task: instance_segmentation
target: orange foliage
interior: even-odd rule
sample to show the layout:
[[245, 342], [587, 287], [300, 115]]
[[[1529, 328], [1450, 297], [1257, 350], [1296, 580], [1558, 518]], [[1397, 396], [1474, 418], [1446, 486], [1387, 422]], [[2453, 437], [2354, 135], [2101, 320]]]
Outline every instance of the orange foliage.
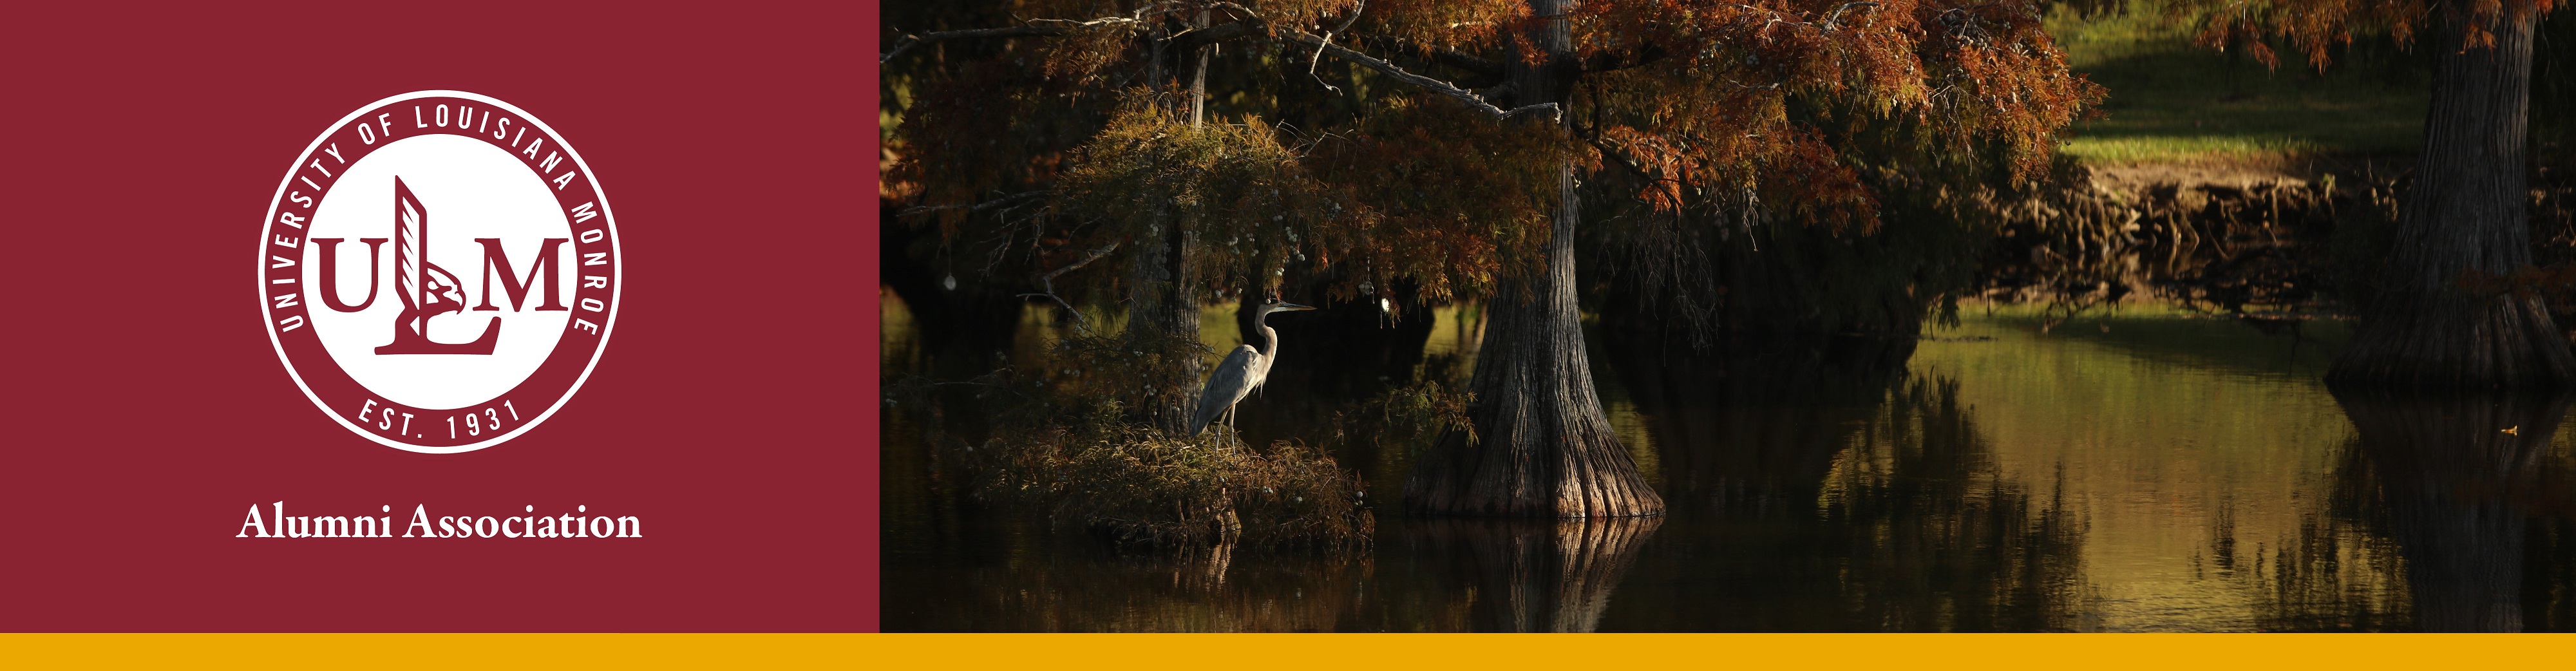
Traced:
[[1439, 49], [1479, 51], [1496, 46], [1503, 29], [1516, 26], [1529, 15], [1528, 6], [1516, 0], [1370, 0], [1351, 31], [1357, 34], [1382, 36], [1403, 41], [1424, 53]]
[[[2202, 45], [2222, 50], [2237, 45], [2268, 66], [2278, 68], [2278, 58], [2264, 40], [2268, 37], [2283, 38], [2300, 51], [2314, 68], [2323, 71], [2331, 62], [2331, 49], [2352, 43], [2357, 34], [2385, 33], [2401, 45], [2411, 43], [2422, 23], [2442, 15], [2464, 15], [2473, 19], [2522, 18], [2551, 11], [2565, 4], [2562, 0], [2173, 0], [2167, 11], [2199, 25], [2197, 39]], [[2486, 30], [2487, 20], [2468, 21], [2465, 45], [2475, 49], [2493, 45], [2493, 35]]]
[[1337, 298], [1350, 298], [1361, 281], [1384, 285], [1398, 277], [1419, 280], [1423, 297], [1434, 301], [1484, 291], [1511, 265], [1538, 263], [1558, 196], [1556, 166], [1578, 152], [1571, 137], [1487, 118], [1442, 100], [1391, 99], [1343, 141], [1323, 142], [1310, 160], [1321, 180], [1344, 186], [1354, 202], [1368, 204], [1367, 216], [1346, 218], [1318, 230], [1317, 245], [1326, 252], [1321, 259], [1359, 267], [1331, 290]]
[[[1203, 243], [1257, 239], [1271, 251], [1214, 250], [1211, 257], [1267, 284], [1287, 258], [1339, 270], [1333, 292], [1345, 296], [1404, 277], [1419, 282], [1427, 299], [1477, 292], [1516, 264], [1536, 263], [1556, 204], [1557, 166], [1572, 158], [1586, 175], [1614, 161], [1646, 175], [1646, 186], [1630, 195], [1655, 211], [1678, 213], [1722, 200], [1778, 218], [1867, 234], [1879, 226], [1879, 198], [1860, 178], [1868, 160], [1847, 139], [1900, 136], [1910, 152], [1955, 161], [2000, 160], [2013, 180], [2036, 179], [2048, 169], [2056, 135], [2103, 98], [2101, 88], [2068, 71], [2032, 0], [1596, 0], [1579, 3], [1564, 17], [1539, 17], [1517, 0], [1324, 0], [1134, 3], [1022, 0], [1014, 11], [1030, 25], [1089, 26], [1010, 53], [1009, 62], [1041, 73], [1042, 85], [973, 66], [959, 67], [908, 113], [903, 178], [922, 182], [925, 205], [967, 204], [1001, 184], [1044, 182], [1033, 156], [994, 144], [993, 127], [1064, 122], [1050, 106], [1098, 106], [1105, 96], [1081, 94], [1103, 79], [1166, 87], [1173, 84], [1103, 75], [1123, 67], [1142, 71], [1140, 43], [1191, 28], [1202, 11], [1217, 21], [1256, 24], [1252, 61], [1281, 68], [1287, 85], [1307, 86], [1314, 50], [1282, 38], [1287, 32], [1333, 33], [1333, 43], [1397, 61], [1419, 76], [1457, 77], [1458, 63], [1505, 63], [1517, 49], [1508, 40], [1539, 21], [1566, 20], [1582, 65], [1563, 126], [1499, 121], [1390, 78], [1332, 101], [1362, 110], [1349, 127], [1286, 129], [1247, 119], [1215, 136], [1187, 128], [1186, 115], [1127, 113], [1091, 138], [1052, 198], [1099, 226], [1079, 245], [1090, 250], [1167, 220], [1204, 228]], [[1253, 194], [1241, 203], [1202, 202], [1192, 195]], [[1494, 86], [1491, 72], [1473, 72], [1474, 87]], [[1228, 179], [1260, 180], [1258, 190], [1225, 184]], [[1135, 188], [1133, 193], [1083, 193], [1089, 188]], [[1243, 159], [1291, 164], [1226, 167]], [[1134, 214], [1169, 210], [1176, 218]]]
[[1679, 207], [1686, 185], [1719, 190], [1761, 189], [1767, 201], [1804, 212], [1808, 221], [1866, 232], [1876, 227], [1875, 202], [1845, 159], [1797, 109], [1835, 110], [1853, 116], [1842, 121], [1862, 126], [1874, 121], [1917, 124], [1947, 151], [1965, 156], [1982, 142], [2003, 147], [2015, 180], [2037, 177], [2047, 169], [2056, 134], [2102, 97], [2101, 88], [2066, 70], [2062, 53], [2041, 27], [2037, 7], [2031, 3], [1888, 0], [1877, 2], [1762, 0], [1752, 3], [1693, 0], [1678, 2], [1599, 2], [1584, 5], [1575, 34], [1585, 57], [1653, 61], [1648, 66], [1602, 75], [1589, 100], [1601, 118], [1595, 135], [1644, 164], [1658, 179], [1642, 198], [1658, 209]]

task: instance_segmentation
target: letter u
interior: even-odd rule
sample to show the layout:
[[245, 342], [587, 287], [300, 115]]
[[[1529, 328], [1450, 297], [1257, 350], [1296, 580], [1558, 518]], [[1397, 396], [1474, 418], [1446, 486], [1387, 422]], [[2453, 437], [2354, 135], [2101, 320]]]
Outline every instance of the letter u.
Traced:
[[326, 305], [339, 312], [355, 312], [367, 309], [377, 297], [379, 280], [380, 246], [390, 239], [384, 238], [365, 238], [360, 240], [369, 246], [368, 288], [364, 301], [352, 307], [341, 300], [336, 285], [336, 246], [346, 239], [334, 238], [330, 239], [312, 238], [311, 242], [317, 245], [319, 258], [319, 291]]

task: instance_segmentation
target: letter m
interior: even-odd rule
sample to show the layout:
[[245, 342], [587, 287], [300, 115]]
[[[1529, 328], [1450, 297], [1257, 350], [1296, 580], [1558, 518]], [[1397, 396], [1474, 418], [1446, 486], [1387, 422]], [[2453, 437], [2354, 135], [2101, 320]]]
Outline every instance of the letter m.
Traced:
[[497, 271], [498, 282], [512, 302], [513, 311], [524, 311], [524, 301], [532, 285], [542, 284], [544, 299], [537, 311], [565, 311], [569, 309], [560, 302], [559, 283], [548, 271], [552, 269], [558, 248], [570, 239], [545, 238], [534, 262], [524, 278], [517, 276], [498, 238], [476, 238], [484, 249], [482, 302], [472, 309], [479, 311], [495, 311], [499, 309], [491, 300], [494, 277]]
[[351, 520], [347, 517], [313, 517], [311, 521], [312, 537], [323, 538], [340, 538], [351, 537]]

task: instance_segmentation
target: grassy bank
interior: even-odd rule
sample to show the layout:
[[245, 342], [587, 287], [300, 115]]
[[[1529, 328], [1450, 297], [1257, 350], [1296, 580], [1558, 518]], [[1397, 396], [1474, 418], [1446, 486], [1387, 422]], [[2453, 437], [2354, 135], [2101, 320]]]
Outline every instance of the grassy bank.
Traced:
[[2081, 123], [2074, 130], [2063, 151], [2096, 165], [2155, 163], [2216, 163], [2270, 165], [2323, 156], [2345, 157], [2411, 154], [2416, 148], [2429, 93], [2424, 48], [2401, 51], [2383, 39], [2364, 38], [2337, 53], [2329, 71], [2319, 74], [2302, 57], [2276, 44], [2283, 61], [2275, 71], [2239, 49], [2223, 53], [2193, 44], [2191, 28], [2165, 20], [2160, 9], [2143, 4], [2127, 13], [2082, 17], [2065, 4], [2053, 9], [2047, 25], [2067, 52], [2071, 68], [2109, 89], [2104, 118]]

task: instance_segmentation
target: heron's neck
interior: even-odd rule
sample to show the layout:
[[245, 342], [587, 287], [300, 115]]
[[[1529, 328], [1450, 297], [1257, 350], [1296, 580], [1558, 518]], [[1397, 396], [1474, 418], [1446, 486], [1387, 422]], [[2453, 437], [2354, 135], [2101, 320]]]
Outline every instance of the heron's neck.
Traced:
[[1271, 358], [1276, 356], [1277, 344], [1277, 336], [1274, 330], [1266, 325], [1266, 318], [1269, 313], [1265, 312], [1257, 317], [1255, 326], [1260, 331], [1264, 338], [1264, 343], [1262, 347], [1262, 353], [1265, 358]]

